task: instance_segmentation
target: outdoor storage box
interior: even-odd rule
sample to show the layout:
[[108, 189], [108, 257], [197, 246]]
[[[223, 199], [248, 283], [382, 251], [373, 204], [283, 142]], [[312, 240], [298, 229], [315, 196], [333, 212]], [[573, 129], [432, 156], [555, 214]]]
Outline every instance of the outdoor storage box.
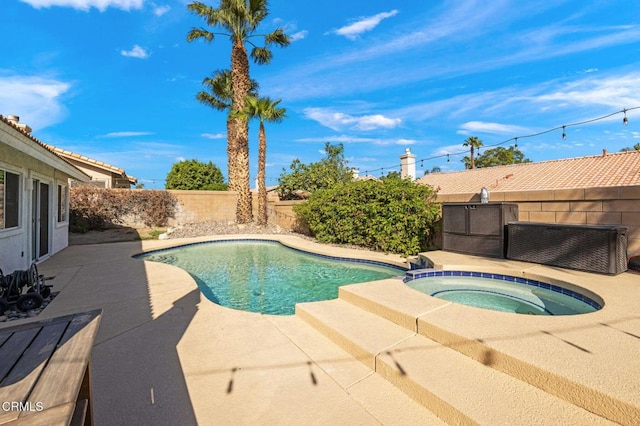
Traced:
[[627, 227], [612, 225], [574, 225], [525, 222], [508, 223], [508, 249], [507, 258], [517, 260], [584, 271], [615, 275], [627, 270]]
[[469, 254], [501, 258], [505, 258], [506, 224], [518, 220], [518, 205], [509, 203], [444, 203], [442, 207], [443, 241], [443, 250]]

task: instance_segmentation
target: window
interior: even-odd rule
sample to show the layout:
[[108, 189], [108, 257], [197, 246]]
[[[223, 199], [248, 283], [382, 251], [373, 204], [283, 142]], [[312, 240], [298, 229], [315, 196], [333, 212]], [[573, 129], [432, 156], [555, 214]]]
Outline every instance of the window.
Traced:
[[0, 169], [0, 230], [18, 227], [19, 223], [19, 175]]
[[57, 222], [66, 222], [68, 219], [67, 214], [68, 192], [68, 188], [66, 185], [62, 185], [58, 184], [57, 187]]

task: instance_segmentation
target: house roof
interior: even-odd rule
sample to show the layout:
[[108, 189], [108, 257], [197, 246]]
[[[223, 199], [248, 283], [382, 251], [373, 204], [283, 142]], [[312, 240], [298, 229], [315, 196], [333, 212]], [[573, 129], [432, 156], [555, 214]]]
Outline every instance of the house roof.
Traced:
[[[54, 165], [75, 179], [82, 181], [86, 181], [90, 180], [90, 176], [83, 172], [61, 156], [49, 149], [47, 145], [33, 136], [29, 127], [23, 124], [16, 124], [0, 114], [0, 121], [19, 132], [29, 140], [35, 144], [27, 149], [32, 151], [30, 155], [38, 157], [43, 160], [47, 157], [47, 161], [53, 161]], [[15, 147], [22, 150], [26, 147]]]
[[631, 151], [615, 153], [608, 153], [604, 150], [602, 155], [592, 156], [482, 168], [453, 172], [431, 173], [419, 179], [418, 182], [425, 183], [439, 189], [440, 193], [447, 194], [477, 192], [483, 187], [501, 192], [540, 190], [588, 188], [640, 185], [640, 151]]
[[131, 184], [136, 184], [137, 180], [135, 177], [127, 175], [124, 169], [100, 161], [66, 150], [51, 145], [45, 144], [48, 149], [60, 156], [69, 160], [77, 161], [77, 162], [96, 167], [121, 176], [124, 178], [128, 179]]

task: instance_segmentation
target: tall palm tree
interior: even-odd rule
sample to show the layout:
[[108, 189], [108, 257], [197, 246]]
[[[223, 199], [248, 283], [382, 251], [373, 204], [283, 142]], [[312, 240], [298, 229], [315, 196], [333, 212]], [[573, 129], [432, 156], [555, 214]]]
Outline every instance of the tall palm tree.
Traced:
[[[231, 75], [233, 98], [231, 110], [237, 112], [242, 111], [251, 86], [248, 57], [245, 42], [252, 46], [250, 57], [258, 64], [268, 64], [273, 56], [268, 47], [275, 45], [283, 47], [289, 45], [291, 40], [281, 27], [266, 35], [254, 34], [259, 25], [268, 15], [268, 0], [220, 0], [219, 6], [215, 8], [198, 1], [188, 4], [187, 9], [204, 19], [208, 26], [222, 28], [225, 32], [211, 32], [203, 28], [194, 28], [187, 34], [187, 41], [202, 39], [212, 43], [217, 35], [228, 37], [232, 43], [231, 56]], [[250, 222], [252, 217], [249, 170], [248, 121], [237, 114], [230, 118], [227, 127], [228, 151], [235, 165], [229, 169], [229, 188], [238, 192], [238, 201], [236, 211], [236, 222], [241, 223]], [[250, 39], [254, 37], [264, 37], [264, 47], [256, 46]]]
[[[197, 93], [196, 98], [198, 101], [219, 111], [227, 111], [231, 112], [233, 100], [233, 91], [230, 70], [218, 70], [210, 77], [206, 77], [202, 83], [208, 90], [204, 90]], [[231, 151], [231, 144], [227, 144], [228, 168], [228, 172], [229, 176], [237, 176], [235, 157], [235, 153]], [[258, 83], [251, 78], [250, 95], [257, 95]], [[227, 117], [227, 132], [229, 135], [229, 128], [231, 124], [230, 114]], [[229, 189], [236, 191], [239, 189], [230, 187]]]
[[471, 136], [464, 140], [463, 146], [468, 147], [470, 147], [470, 168], [473, 169], [475, 168], [474, 152], [482, 146], [483, 146], [483, 142], [475, 136]]
[[249, 118], [256, 118], [260, 121], [259, 134], [258, 171], [258, 212], [257, 223], [260, 225], [266, 225], [268, 220], [267, 209], [267, 198], [265, 178], [266, 158], [266, 151], [267, 143], [264, 122], [281, 122], [285, 117], [286, 109], [277, 107], [281, 100], [274, 101], [267, 97], [260, 98], [253, 96], [247, 96], [243, 113]]

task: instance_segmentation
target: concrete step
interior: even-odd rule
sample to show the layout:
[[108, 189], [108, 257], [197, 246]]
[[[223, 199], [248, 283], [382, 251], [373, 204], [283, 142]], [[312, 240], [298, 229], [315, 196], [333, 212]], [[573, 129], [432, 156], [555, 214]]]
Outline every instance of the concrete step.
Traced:
[[406, 328], [340, 299], [327, 301], [299, 304], [295, 307], [297, 315], [378, 374], [434, 413], [441, 419], [451, 424], [613, 424], [608, 421], [585, 410], [503, 373], [495, 370], [456, 351], [441, 345]]
[[409, 426], [420, 425], [442, 425], [446, 424], [433, 413], [386, 380], [373, 372], [363, 364], [297, 316], [273, 316], [268, 318], [301, 350], [306, 354], [313, 363], [309, 362], [309, 369], [314, 381], [318, 386], [322, 386], [323, 376], [319, 369], [326, 374], [380, 423], [386, 425], [405, 425]]

